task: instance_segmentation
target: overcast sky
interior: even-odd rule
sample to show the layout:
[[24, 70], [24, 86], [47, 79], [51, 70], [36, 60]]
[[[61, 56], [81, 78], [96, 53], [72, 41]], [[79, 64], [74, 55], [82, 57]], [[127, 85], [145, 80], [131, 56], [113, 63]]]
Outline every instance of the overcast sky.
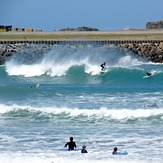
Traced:
[[118, 30], [123, 29], [127, 27], [132, 28], [145, 28], [147, 22], [152, 21], [158, 21], [163, 20], [163, 0], [0, 0], [0, 25], [11, 25], [15, 27], [29, 28], [30, 27], [34, 29], [41, 29], [45, 31], [49, 31], [58, 30], [62, 28], [71, 27], [75, 28], [80, 26], [95, 27], [101, 30]]

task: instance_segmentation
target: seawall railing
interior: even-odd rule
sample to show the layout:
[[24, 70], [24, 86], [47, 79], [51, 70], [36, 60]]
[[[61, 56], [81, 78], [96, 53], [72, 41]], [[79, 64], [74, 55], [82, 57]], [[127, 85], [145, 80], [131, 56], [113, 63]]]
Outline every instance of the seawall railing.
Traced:
[[51, 40], [45, 40], [41, 41], [35, 40], [13, 40], [9, 41], [4, 40], [0, 40], [0, 44], [21, 44], [25, 43], [32, 44], [48, 44], [55, 45], [53, 44], [68, 45], [66, 44], [73, 45], [80, 44], [85, 45], [89, 44], [94, 45], [100, 45], [113, 44], [115, 45], [124, 44], [128, 43], [127, 44], [131, 43], [134, 44], [151, 43], [156, 44], [154, 43], [159, 43], [163, 42], [163, 40], [90, 40], [92, 41], [84, 40], [60, 40], [56, 41], [55, 39], [55, 41]]

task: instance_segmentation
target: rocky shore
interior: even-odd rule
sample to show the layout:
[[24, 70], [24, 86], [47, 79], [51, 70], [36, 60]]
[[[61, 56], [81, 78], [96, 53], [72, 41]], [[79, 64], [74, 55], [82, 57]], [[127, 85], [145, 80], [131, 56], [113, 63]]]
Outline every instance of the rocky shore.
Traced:
[[[8, 58], [13, 55], [17, 54], [17, 55], [21, 54], [21, 56], [29, 60], [29, 62], [30, 62], [34, 61], [37, 56], [38, 59], [39, 55], [41, 58], [42, 54], [43, 54], [49, 50], [50, 50], [52, 45], [38, 44], [40, 45], [34, 44], [29, 44], [25, 43], [23, 44], [0, 44], [0, 65], [3, 65]], [[30, 57], [29, 55], [30, 53]]]
[[143, 57], [148, 60], [156, 63], [163, 63], [163, 42], [162, 42], [158, 44], [149, 43], [135, 44], [128, 43], [130, 44], [123, 44], [119, 45], [119, 47], [125, 50], [131, 51], [135, 53], [138, 57]]
[[[8, 58], [12, 55], [17, 54], [21, 54], [22, 58], [27, 59], [28, 59], [28, 62], [30, 62], [34, 61], [36, 57], [40, 57], [46, 52], [51, 49], [52, 45], [40, 44], [30, 44], [24, 43], [22, 44], [0, 44], [0, 65], [3, 65]], [[131, 51], [137, 55], [137, 57], [141, 57], [147, 59], [145, 60], [151, 61], [157, 63], [163, 63], [163, 42], [162, 42], [158, 44], [149, 43], [135, 44], [127, 43], [129, 44], [122, 44], [118, 45], [118, 48], [125, 51]], [[30, 57], [29, 55], [30, 53]]]

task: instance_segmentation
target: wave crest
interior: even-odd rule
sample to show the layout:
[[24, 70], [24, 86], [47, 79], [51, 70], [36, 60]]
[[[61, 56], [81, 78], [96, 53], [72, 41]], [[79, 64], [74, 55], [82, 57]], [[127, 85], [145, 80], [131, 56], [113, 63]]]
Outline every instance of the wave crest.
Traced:
[[0, 108], [1, 108], [0, 113], [1, 117], [6, 117], [24, 119], [24, 118], [29, 119], [33, 121], [37, 120], [44, 121], [55, 119], [66, 120], [71, 120], [75, 119], [78, 121], [84, 121], [82, 120], [91, 121], [89, 120], [98, 121], [124, 121], [132, 120], [139, 121], [140, 119], [143, 120], [149, 121], [153, 119], [158, 120], [158, 122], [163, 122], [163, 109], [138, 109], [134, 110], [126, 109], [110, 109], [106, 108], [94, 109], [89, 109], [69, 108], [58, 108], [54, 107], [46, 108], [37, 108], [26, 106], [20, 106], [16, 105], [10, 106], [1, 105]]

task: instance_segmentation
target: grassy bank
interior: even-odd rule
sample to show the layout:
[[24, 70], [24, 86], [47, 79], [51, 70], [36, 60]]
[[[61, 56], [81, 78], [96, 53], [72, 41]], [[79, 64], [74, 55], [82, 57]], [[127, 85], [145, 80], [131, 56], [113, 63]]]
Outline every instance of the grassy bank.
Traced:
[[130, 31], [125, 31], [107, 32], [1, 32], [0, 35], [0, 41], [4, 41], [21, 40], [25, 41], [28, 40], [28, 41], [32, 40], [36, 41], [56, 40], [163, 40], [163, 31], [156, 31], [158, 30], [152, 31], [142, 31], [128, 30]]

